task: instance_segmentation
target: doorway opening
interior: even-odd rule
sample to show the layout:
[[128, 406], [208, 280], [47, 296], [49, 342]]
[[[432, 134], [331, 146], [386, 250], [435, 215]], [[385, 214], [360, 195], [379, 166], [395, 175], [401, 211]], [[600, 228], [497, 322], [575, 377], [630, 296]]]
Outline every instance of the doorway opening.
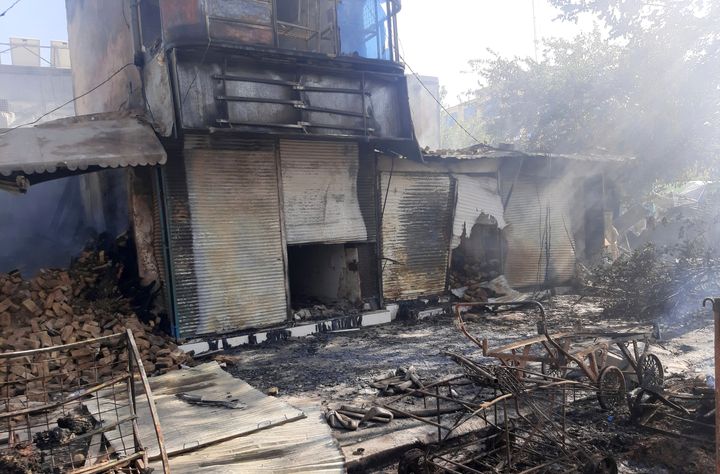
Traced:
[[373, 254], [374, 247], [370, 244], [309, 244], [288, 246], [288, 276], [291, 299], [291, 306], [296, 320], [327, 318], [358, 313], [364, 309], [377, 309], [368, 304], [368, 298], [372, 299], [375, 295], [372, 290]]

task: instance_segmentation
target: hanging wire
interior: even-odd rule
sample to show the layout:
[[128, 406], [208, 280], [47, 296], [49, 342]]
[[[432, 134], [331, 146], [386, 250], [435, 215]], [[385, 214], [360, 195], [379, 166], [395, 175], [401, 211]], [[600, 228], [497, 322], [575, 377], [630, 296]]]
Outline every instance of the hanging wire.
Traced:
[[400, 58], [404, 64], [411, 72], [416, 79], [425, 90], [429, 93], [432, 98], [441, 108], [468, 136], [474, 140], [476, 144], [484, 145], [480, 140], [475, 137], [472, 133], [457, 120], [441, 102], [425, 84], [420, 77], [404, 58], [401, 54]]
[[129, 66], [134, 66], [134, 63], [127, 63], [112, 74], [107, 78], [92, 88], [81, 95], [77, 96], [45, 113], [33, 121], [21, 124], [7, 129], [0, 132], [0, 136], [7, 134], [19, 128], [35, 124], [47, 116], [80, 99], [88, 95], [107, 83]]
[[0, 12], [0, 17], [4, 17], [10, 10], [18, 4], [21, 0], [15, 0], [15, 2], [14, 2], [1, 13]]

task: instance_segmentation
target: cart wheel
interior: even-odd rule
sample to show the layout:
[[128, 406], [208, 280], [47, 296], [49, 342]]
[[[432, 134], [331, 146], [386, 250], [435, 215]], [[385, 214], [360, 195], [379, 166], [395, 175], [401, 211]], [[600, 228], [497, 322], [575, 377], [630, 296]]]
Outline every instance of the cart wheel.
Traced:
[[398, 474], [423, 474], [425, 471], [425, 458], [424, 460], [425, 453], [423, 450], [415, 448], [404, 453], [399, 463], [398, 470]]
[[638, 381], [640, 386], [645, 388], [654, 389], [660, 388], [663, 386], [664, 378], [664, 370], [660, 359], [654, 354], [643, 354], [638, 361]]
[[560, 365], [561, 364], [561, 360], [557, 350], [553, 349], [554, 350], [549, 350], [549, 354], [554, 361], [549, 363], [541, 362], [541, 373], [548, 376], [553, 377], [560, 378], [564, 378], [567, 372], [567, 368]]
[[625, 379], [621, 370], [614, 366], [607, 366], [601, 370], [598, 380], [598, 388], [597, 397], [602, 408], [609, 410], [616, 409], [626, 402], [626, 392]]

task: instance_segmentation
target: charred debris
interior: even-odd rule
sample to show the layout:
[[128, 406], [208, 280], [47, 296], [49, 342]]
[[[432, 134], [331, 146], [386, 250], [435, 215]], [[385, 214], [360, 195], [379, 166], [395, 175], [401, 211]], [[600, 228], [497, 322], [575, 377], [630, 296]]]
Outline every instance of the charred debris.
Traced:
[[[207, 466], [238, 472], [254, 469], [323, 471], [476, 472], [709, 472], [718, 430], [709, 309], [700, 310], [704, 297], [719, 295], [717, 194], [714, 183], [682, 183], [630, 207], [623, 201], [622, 179], [629, 156], [537, 153], [480, 144], [461, 150], [431, 151], [418, 142], [397, 32], [398, 0], [215, 1], [66, 0], [73, 89], [89, 92], [73, 100], [77, 116], [0, 132], [0, 187], [47, 213], [19, 221], [52, 223], [47, 229], [71, 229], [61, 269], [33, 246], [43, 232], [18, 226], [11, 262], [33, 270], [24, 273], [3, 267], [0, 276], [0, 472], [196, 472]], [[32, 192], [60, 178], [68, 187], [46, 194]], [[691, 461], [668, 454], [681, 447]], [[87, 235], [95, 236], [89, 245], [77, 245]], [[719, 321], [720, 301], [711, 301]], [[60, 226], [65, 213], [77, 217]]]

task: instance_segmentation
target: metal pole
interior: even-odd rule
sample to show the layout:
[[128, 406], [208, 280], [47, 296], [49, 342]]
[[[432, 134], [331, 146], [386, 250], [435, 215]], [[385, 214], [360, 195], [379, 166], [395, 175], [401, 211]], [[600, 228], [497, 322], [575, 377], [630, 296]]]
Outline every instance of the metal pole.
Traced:
[[442, 441], [441, 416], [440, 405], [439, 386], [436, 386], [436, 401], [437, 417], [438, 439], [438, 448], [440, 448]]
[[506, 460], [508, 468], [512, 467], [511, 447], [510, 443], [509, 422], [509, 417], [507, 407], [507, 401], [505, 398], [503, 402], [504, 432], [506, 448]]
[[706, 298], [703, 302], [704, 307], [709, 300], [712, 305], [714, 316], [714, 325], [715, 337], [714, 341], [715, 363], [715, 378], [714, 382], [715, 398], [715, 447], [716, 469], [716, 473], [720, 474], [720, 390], [719, 382], [720, 380], [720, 298]]

